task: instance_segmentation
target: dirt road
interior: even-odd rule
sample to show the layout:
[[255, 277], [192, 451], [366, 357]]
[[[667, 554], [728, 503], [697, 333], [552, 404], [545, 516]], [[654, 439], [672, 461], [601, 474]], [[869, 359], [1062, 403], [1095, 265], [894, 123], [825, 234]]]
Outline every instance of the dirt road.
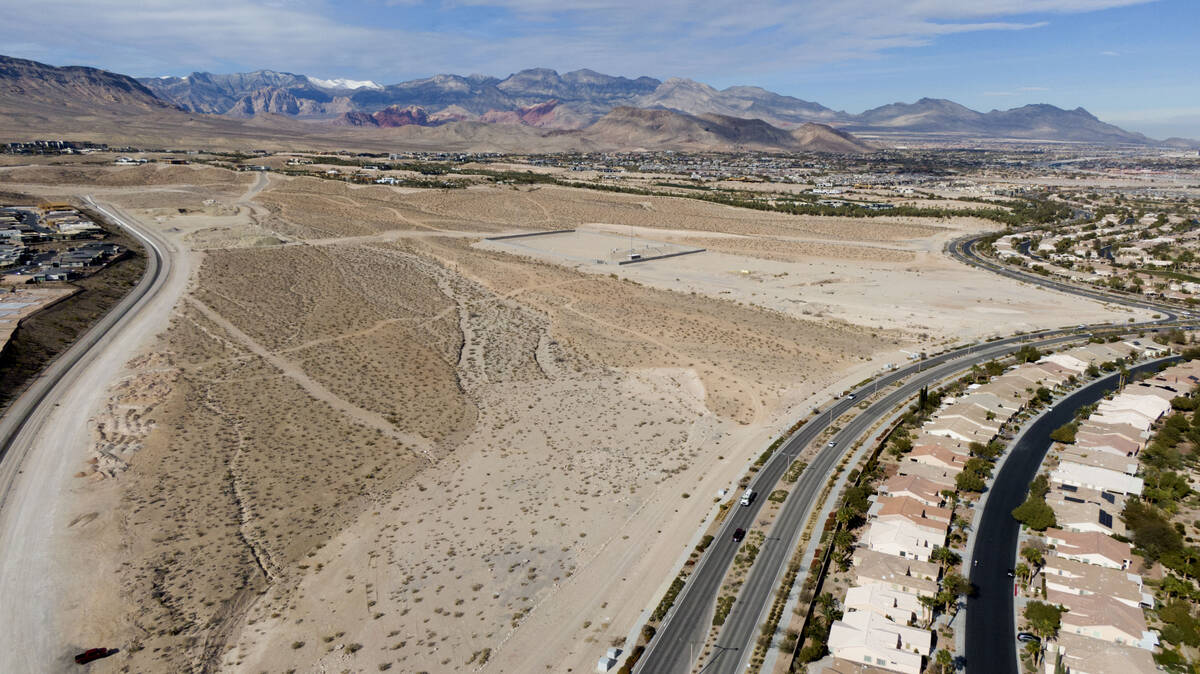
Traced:
[[109, 385], [139, 348], [166, 325], [171, 310], [186, 288], [191, 262], [170, 242], [118, 210], [89, 200], [89, 205], [125, 227], [150, 250], [147, 278], [70, 349], [52, 364], [0, 422], [0, 445], [4, 450], [0, 468], [0, 603], [0, 672], [44, 672], [76, 669], [70, 656], [89, 647], [116, 645], [64, 643], [57, 620], [62, 606], [71, 602], [75, 589], [87, 584], [86, 561], [65, 559], [56, 554], [55, 540], [67, 523], [66, 499], [73, 487], [72, 475], [79, 470], [91, 440], [88, 422], [103, 401]]

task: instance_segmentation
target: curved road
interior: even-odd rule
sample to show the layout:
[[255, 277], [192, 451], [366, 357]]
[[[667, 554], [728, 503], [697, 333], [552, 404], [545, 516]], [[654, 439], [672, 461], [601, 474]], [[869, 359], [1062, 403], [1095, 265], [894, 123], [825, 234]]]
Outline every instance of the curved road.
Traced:
[[[917, 375], [850, 420], [834, 437], [835, 446], [824, 445], [802, 474], [786, 500], [736, 600], [719, 637], [715, 654], [703, 672], [735, 672], [749, 656], [761, 621], [771, 601], [776, 584], [794, 548], [797, 539], [820, 492], [843, 453], [880, 420], [890, 415], [900, 404], [917, 393], [921, 387], [941, 380], [959, 371], [1015, 351], [1032, 336], [1024, 335], [948, 352], [882, 376], [852, 392], [858, 400], [910, 376]], [[635, 669], [648, 674], [688, 672], [708, 631], [717, 594], [738, 547], [729, 539], [735, 528], [751, 528], [766, 494], [770, 493], [794, 458], [833, 422], [856, 405], [855, 399], [841, 398], [820, 415], [805, 424], [783, 444], [755, 476], [750, 486], [761, 495], [750, 507], [737, 506], [731, 511]], [[1079, 338], [1062, 330], [1039, 333], [1035, 345], [1048, 346]]]
[[[904, 378], [937, 367], [907, 383], [851, 420], [835, 438], [836, 445], [821, 448], [788, 496], [720, 632], [714, 654], [701, 670], [706, 673], [741, 671], [752, 651], [760, 623], [764, 622], [776, 586], [821, 490], [845, 451], [880, 420], [893, 413], [896, 407], [925, 385], [947, 377], [960, 370], [1015, 351], [1019, 342], [1039, 338], [1039, 347], [1070, 341], [1071, 328], [1018, 336], [952, 351], [883, 376], [855, 391], [856, 398], [869, 393], [876, 387], [884, 388]], [[753, 479], [750, 486], [761, 496], [749, 507], [736, 506], [720, 528], [634, 671], [648, 674], [689, 672], [706, 637], [719, 590], [738, 548], [729, 538], [735, 528], [751, 529], [765, 495], [771, 492], [794, 457], [855, 402], [844, 398], [804, 425], [783, 445]], [[1160, 320], [1120, 326], [1124, 328], [1152, 327], [1174, 322], [1178, 318], [1177, 309], [1134, 299], [1114, 296], [1003, 267], [980, 257], [973, 248], [981, 236], [952, 241], [949, 247], [951, 256], [966, 264], [1018, 280], [1086, 298], [1161, 313]]]
[[[1008, 570], [1015, 567], [1020, 525], [1009, 513], [1024, 501], [1028, 486], [1039, 471], [1043, 458], [1053, 442], [1049, 436], [1052, 431], [1073, 419], [1077, 409], [1096, 402], [1118, 386], [1119, 373], [1113, 373], [1074, 392], [1055, 404], [1051, 410], [1028, 426], [1012, 447], [988, 493], [972, 549], [972, 560], [978, 560], [970, 569], [970, 580], [976, 587], [976, 593], [967, 600], [966, 627], [966, 668], [973, 674], [1018, 674], [1017, 647], [1014, 619], [1013, 579], [1008, 576]], [[1140, 364], [1130, 369], [1131, 373], [1151, 370], [1175, 357]]]
[[1161, 313], [1164, 318], [1159, 322], [1165, 322], [1179, 318], [1180, 308], [1140, 299], [1105, 292], [1100, 290], [1084, 287], [1013, 269], [992, 261], [978, 254], [974, 247], [984, 236], [974, 236], [953, 240], [948, 246], [948, 252], [952, 257], [965, 264], [986, 270], [1016, 280], [1041, 286], [1050, 289], [1106, 303], [1116, 304], [1133, 308]]
[[60, 671], [72, 666], [68, 644], [60, 643], [56, 608], [65, 588], [54, 576], [56, 559], [49, 548], [55, 524], [61, 521], [62, 500], [58, 498], [68, 487], [66, 481], [84, 457], [78, 451], [88, 437], [87, 420], [93, 406], [123, 364], [139, 335], [130, 326], [156, 297], [174, 273], [169, 244], [156, 234], [141, 230], [113, 210], [86, 199], [89, 205], [123, 228], [144, 245], [147, 255], [147, 270], [135, 288], [43, 372], [0, 420], [0, 598], [0, 672]]

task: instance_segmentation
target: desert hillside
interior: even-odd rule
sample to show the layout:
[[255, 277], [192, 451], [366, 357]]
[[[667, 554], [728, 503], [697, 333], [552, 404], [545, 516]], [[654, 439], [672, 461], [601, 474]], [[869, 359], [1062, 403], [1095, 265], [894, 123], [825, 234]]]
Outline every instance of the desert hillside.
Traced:
[[[0, 169], [3, 190], [58, 198], [87, 193], [169, 237], [191, 260], [192, 280], [154, 346], [132, 361], [94, 415], [91, 460], [79, 460], [73, 504], [62, 513], [63, 545], [90, 568], [74, 577], [63, 621], [72, 641], [129, 644], [111, 664], [134, 671], [386, 670], [447, 672], [468, 666], [508, 672], [591, 666], [599, 649], [625, 641], [721, 489], [729, 489], [765, 444], [820, 400], [912, 350], [980, 335], [995, 317], [1022, 328], [1056, 325], [1067, 301], [1080, 322], [1109, 316], [1100, 306], [1013, 284], [945, 261], [939, 251], [946, 238], [987, 225], [968, 219], [808, 217], [739, 209], [693, 200], [566, 188], [399, 189], [190, 166], [113, 167], [69, 159]], [[704, 248], [706, 252], [636, 265], [615, 265], [630, 245], [646, 251]], [[493, 234], [565, 228], [575, 233], [489, 241]]]

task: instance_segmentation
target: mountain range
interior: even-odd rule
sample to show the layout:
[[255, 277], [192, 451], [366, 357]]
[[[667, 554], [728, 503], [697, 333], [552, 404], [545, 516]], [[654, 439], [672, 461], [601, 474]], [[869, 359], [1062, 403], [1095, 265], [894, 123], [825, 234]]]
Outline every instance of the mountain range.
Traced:
[[417, 124], [434, 125], [460, 121], [526, 125], [554, 129], [585, 129], [617, 107], [626, 107], [670, 110], [695, 116], [709, 114], [760, 120], [785, 130], [809, 123], [823, 123], [854, 133], [880, 134], [953, 135], [980, 138], [1147, 144], [1153, 140], [1102, 122], [1082, 108], [1067, 110], [1044, 104], [980, 113], [949, 100], [924, 98], [912, 103], [893, 103], [855, 114], [834, 110], [820, 104], [746, 85], [718, 89], [694, 80], [615, 77], [584, 69], [565, 73], [539, 68], [520, 71], [503, 79], [480, 75], [441, 75], [384, 86], [371, 82], [330, 81], [271, 71], [226, 75], [196, 72], [186, 77], [143, 78], [138, 81], [162, 99], [194, 112], [241, 116], [271, 113], [318, 119], [334, 119], [339, 124], [381, 126]]
[[[366, 137], [403, 129], [406, 142], [452, 143], [459, 147], [527, 147], [531, 150], [600, 149], [737, 149], [865, 152], [890, 141], [929, 140], [967, 145], [976, 140], [1021, 140], [1150, 145], [1157, 141], [1103, 122], [1080, 107], [1070, 111], [1044, 104], [980, 113], [948, 100], [923, 98], [913, 103], [894, 103], [853, 114], [749, 85], [719, 89], [687, 79], [626, 78], [583, 69], [561, 74], [549, 69], [527, 69], [506, 77], [443, 75], [386, 85], [370, 81], [319, 78], [267, 70], [234, 74], [193, 73], [185, 77], [136, 78], [87, 67], [58, 67], [0, 55], [0, 112], [17, 115], [30, 124], [67, 115], [78, 121], [114, 115], [125, 124], [148, 112], [163, 124], [218, 128], [224, 136]], [[1187, 147], [1191, 141], [1170, 138], [1170, 146]]]

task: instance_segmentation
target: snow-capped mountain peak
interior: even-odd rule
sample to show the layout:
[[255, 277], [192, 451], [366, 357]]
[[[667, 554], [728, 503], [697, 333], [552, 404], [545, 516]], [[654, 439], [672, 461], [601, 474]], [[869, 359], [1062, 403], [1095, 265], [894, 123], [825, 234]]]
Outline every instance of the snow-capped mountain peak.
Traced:
[[340, 89], [351, 90], [367, 88], [368, 89], [383, 89], [383, 86], [373, 81], [367, 80], [361, 81], [342, 78], [330, 79], [322, 79], [309, 76], [308, 78], [310, 82], [319, 87], [330, 89]]

